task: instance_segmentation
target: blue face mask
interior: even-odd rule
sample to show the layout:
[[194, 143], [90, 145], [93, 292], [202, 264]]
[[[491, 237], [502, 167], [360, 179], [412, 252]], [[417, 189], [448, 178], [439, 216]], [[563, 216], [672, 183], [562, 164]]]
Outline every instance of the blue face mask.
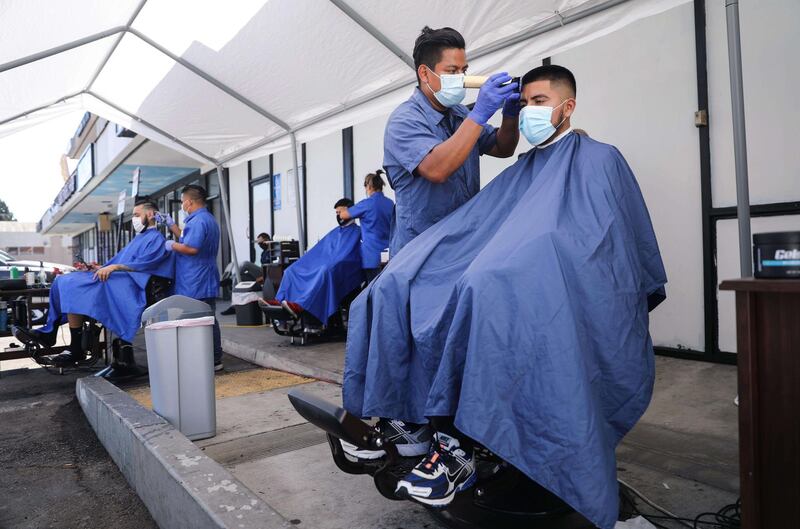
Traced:
[[438, 102], [445, 107], [449, 108], [461, 103], [465, 97], [466, 93], [464, 86], [464, 74], [446, 74], [438, 75], [429, 68], [428, 71], [440, 78], [441, 90], [434, 92], [428, 83], [428, 85]]
[[552, 136], [556, 131], [558, 126], [562, 124], [566, 117], [555, 128], [552, 124], [552, 115], [555, 109], [564, 104], [567, 100], [555, 107], [539, 106], [525, 106], [520, 113], [519, 120], [519, 129], [522, 135], [534, 146], [538, 146]]

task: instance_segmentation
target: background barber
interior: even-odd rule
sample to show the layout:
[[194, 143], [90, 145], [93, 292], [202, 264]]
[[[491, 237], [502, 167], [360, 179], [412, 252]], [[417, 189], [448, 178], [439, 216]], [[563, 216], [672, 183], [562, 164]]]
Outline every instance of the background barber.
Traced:
[[223, 368], [220, 328], [216, 316], [216, 298], [218, 294], [220, 277], [216, 262], [220, 238], [220, 230], [215, 218], [206, 207], [207, 192], [202, 186], [191, 184], [183, 188], [181, 194], [182, 208], [187, 214], [183, 231], [179, 228], [171, 217], [167, 216], [163, 218], [172, 233], [179, 238], [178, 242], [171, 240], [166, 241], [166, 249], [177, 253], [175, 276], [175, 293], [200, 300], [210, 305], [215, 314], [213, 331], [214, 349], [214, 368], [216, 372]]
[[349, 208], [343, 206], [336, 208], [339, 218], [344, 221], [348, 221], [354, 218], [360, 219], [361, 235], [361, 247], [362, 267], [364, 271], [366, 282], [371, 282], [380, 272], [381, 253], [389, 244], [391, 221], [394, 210], [394, 202], [382, 193], [384, 182], [381, 176], [383, 170], [378, 170], [365, 176], [364, 185], [367, 197]]
[[[384, 141], [384, 167], [396, 198], [396, 228], [391, 239], [390, 254], [394, 255], [413, 238], [472, 198], [480, 189], [479, 156], [484, 154], [504, 158], [513, 155], [519, 139], [518, 118], [520, 109], [517, 83], [510, 83], [512, 78], [506, 73], [493, 74], [481, 88], [472, 111], [460, 103], [465, 98], [464, 75], [468, 68], [464, 39], [458, 31], [448, 27], [437, 29], [425, 27], [415, 43], [413, 54], [418, 84], [411, 97], [392, 113], [386, 127]], [[503, 106], [503, 121], [499, 130], [487, 124], [488, 120]]]

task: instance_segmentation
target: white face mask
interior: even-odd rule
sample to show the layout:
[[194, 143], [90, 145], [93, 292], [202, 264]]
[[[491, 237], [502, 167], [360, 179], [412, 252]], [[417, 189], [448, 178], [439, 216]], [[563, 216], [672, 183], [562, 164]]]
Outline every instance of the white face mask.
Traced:
[[132, 224], [133, 228], [136, 233], [141, 233], [146, 227], [140, 217], [136, 216], [132, 217]]

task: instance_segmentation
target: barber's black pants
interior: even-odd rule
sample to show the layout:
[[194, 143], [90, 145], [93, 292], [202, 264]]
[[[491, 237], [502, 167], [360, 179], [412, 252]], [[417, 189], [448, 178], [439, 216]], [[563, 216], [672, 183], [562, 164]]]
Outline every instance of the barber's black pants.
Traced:
[[221, 361], [222, 357], [221, 336], [219, 324], [216, 315], [216, 298], [207, 298], [201, 300], [209, 305], [214, 313], [213, 339], [214, 353], [214, 362], [216, 363]]
[[363, 269], [367, 284], [371, 283], [378, 275], [380, 271], [380, 268], [370, 268], [368, 269]]

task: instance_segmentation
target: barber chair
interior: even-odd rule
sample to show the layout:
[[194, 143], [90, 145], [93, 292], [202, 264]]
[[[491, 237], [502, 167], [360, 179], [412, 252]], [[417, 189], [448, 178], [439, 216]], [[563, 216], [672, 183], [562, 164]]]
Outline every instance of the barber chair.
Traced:
[[[484, 448], [476, 447], [475, 458], [477, 481], [473, 487], [457, 495], [446, 508], [427, 507], [430, 514], [445, 526], [455, 529], [494, 529], [500, 527], [508, 529], [594, 529], [595, 526], [557, 497]], [[382, 436], [378, 430], [334, 404], [294, 388], [288, 393], [289, 400], [299, 414], [311, 423], [325, 431], [334, 462], [341, 471], [350, 474], [366, 474], [372, 476], [375, 486], [382, 496], [392, 500], [404, 500], [394, 493], [398, 481], [411, 471], [421, 458], [407, 458], [400, 456], [395, 445]], [[374, 460], [357, 460], [344, 453], [341, 440], [365, 449], [386, 451], [386, 457]], [[633, 513], [631, 497], [620, 487], [620, 513]]]
[[[136, 363], [132, 344], [117, 337], [111, 341], [111, 363], [93, 376], [115, 381], [121, 381], [146, 375], [148, 372], [146, 368], [140, 366]], [[145, 288], [147, 308], [170, 295], [172, 288], [172, 280], [155, 276], [151, 276]]]
[[[292, 345], [297, 342], [301, 345], [305, 345], [313, 339], [332, 339], [346, 337], [349, 309], [350, 304], [359, 293], [361, 289], [357, 289], [346, 296], [342, 301], [337, 311], [324, 323], [306, 311], [296, 314], [284, 305], [273, 305], [266, 302], [259, 303], [262, 311], [270, 322], [274, 331], [281, 336], [288, 336]], [[273, 286], [270, 282], [265, 281], [264, 290], [264, 299], [274, 299], [275, 293]]]

